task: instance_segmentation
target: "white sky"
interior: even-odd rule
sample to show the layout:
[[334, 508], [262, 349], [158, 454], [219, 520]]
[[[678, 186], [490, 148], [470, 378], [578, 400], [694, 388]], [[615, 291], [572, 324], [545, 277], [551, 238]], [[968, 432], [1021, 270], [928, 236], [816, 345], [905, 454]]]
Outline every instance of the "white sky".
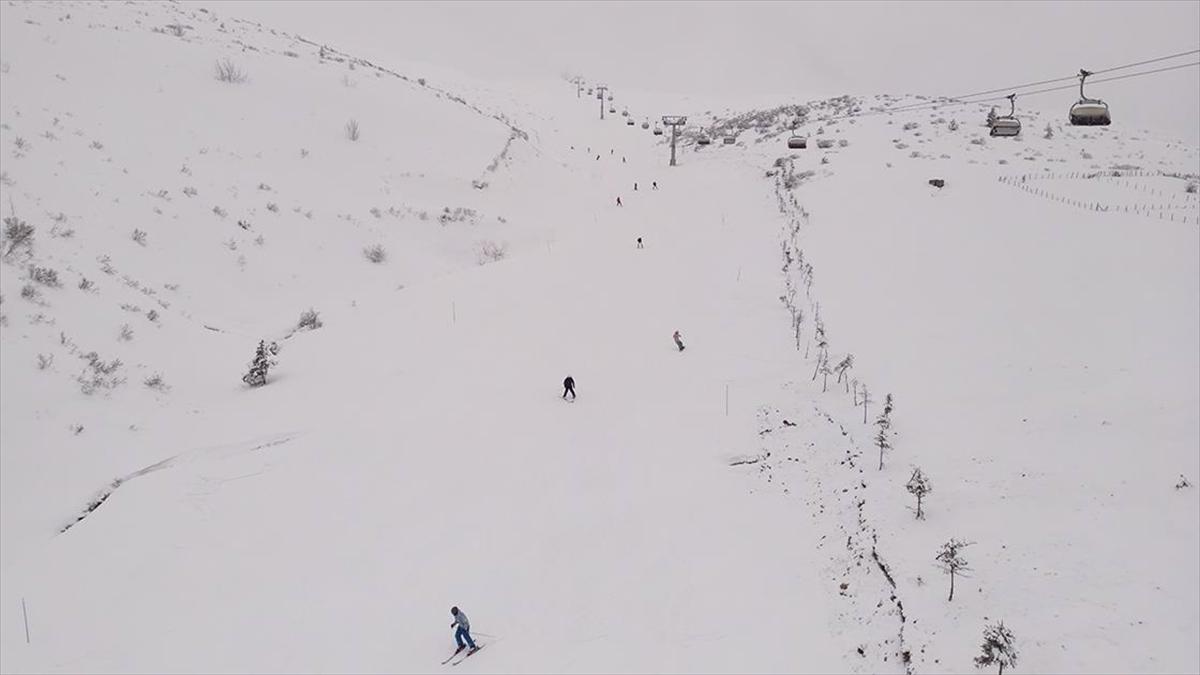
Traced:
[[[343, 2], [252, 0], [234, 3], [192, 3], [307, 37], [373, 60], [419, 61], [447, 67], [481, 79], [510, 80], [555, 77], [568, 70], [615, 87], [729, 98], [732, 105], [749, 96], [776, 95], [778, 104], [826, 94], [916, 93], [954, 95], [1071, 75], [1082, 67], [1097, 70], [1200, 47], [1200, 2], [857, 2], [835, 3], [813, 2]], [[1089, 94], [1109, 101], [1116, 124], [1147, 128], [1193, 143], [1200, 143], [1200, 67], [1088, 88]], [[1022, 105], [1065, 112], [1076, 95], [1065, 91], [1027, 98]], [[1200, 54], [1145, 68], [1200, 60]]]

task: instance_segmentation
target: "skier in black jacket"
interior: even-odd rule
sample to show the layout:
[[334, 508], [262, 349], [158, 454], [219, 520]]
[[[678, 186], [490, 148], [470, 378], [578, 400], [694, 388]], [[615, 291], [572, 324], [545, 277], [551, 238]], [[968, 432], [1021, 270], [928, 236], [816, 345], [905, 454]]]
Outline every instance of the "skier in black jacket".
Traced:
[[572, 376], [568, 376], [563, 380], [564, 391], [562, 398], [566, 399], [567, 394], [570, 393], [572, 401], [576, 396], [574, 388], [575, 384]]

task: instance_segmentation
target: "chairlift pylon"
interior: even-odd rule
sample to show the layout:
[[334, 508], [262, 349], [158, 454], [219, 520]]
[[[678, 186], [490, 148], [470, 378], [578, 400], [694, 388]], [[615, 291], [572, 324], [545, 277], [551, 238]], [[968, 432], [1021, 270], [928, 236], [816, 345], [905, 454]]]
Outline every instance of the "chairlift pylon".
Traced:
[[1112, 123], [1107, 103], [1099, 99], [1088, 98], [1084, 93], [1084, 84], [1088, 76], [1093, 74], [1081, 68], [1080, 73], [1080, 100], [1071, 106], [1069, 113], [1069, 124], [1080, 126], [1106, 126]]

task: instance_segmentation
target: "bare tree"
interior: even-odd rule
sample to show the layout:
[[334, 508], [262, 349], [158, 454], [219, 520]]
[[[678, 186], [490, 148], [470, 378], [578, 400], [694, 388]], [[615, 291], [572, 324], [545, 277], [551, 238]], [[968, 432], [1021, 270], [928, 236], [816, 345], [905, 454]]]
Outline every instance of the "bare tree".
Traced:
[[906, 486], [907, 491], [915, 496], [917, 500], [916, 519], [923, 519], [923, 509], [922, 511], [923, 498], [932, 491], [932, 484], [919, 467], [915, 467], [910, 478]]
[[849, 386], [849, 378], [846, 377], [847, 373], [853, 366], [853, 354], [849, 354], [840, 361], [834, 369], [838, 376], [837, 382], [841, 383], [845, 377], [846, 383], [846, 389], [848, 394]]
[[349, 140], [354, 141], [359, 140], [360, 132], [359, 123], [354, 119], [350, 119], [346, 124], [345, 129], [346, 135]]
[[864, 424], [866, 424], [868, 420], [868, 404], [875, 401], [870, 396], [870, 394], [867, 385], [863, 382], [861, 389], [861, 403], [864, 409]]
[[954, 592], [956, 576], [966, 576], [965, 572], [970, 570], [967, 560], [961, 555], [961, 550], [973, 543], [953, 538], [944, 544], [935, 558], [945, 573], [950, 574], [950, 590], [948, 601], [952, 601]]
[[1017, 662], [1017, 654], [1013, 633], [999, 620], [997, 623], [986, 625], [984, 631], [984, 640], [981, 648], [982, 654], [974, 659], [976, 666], [980, 668], [995, 665], [999, 666], [998, 675], [1003, 675], [1004, 668], [1015, 666]]
[[28, 251], [32, 250], [34, 227], [14, 216], [4, 218], [4, 237], [8, 243], [8, 247], [4, 254], [5, 258], [11, 255], [19, 248], [23, 248]]

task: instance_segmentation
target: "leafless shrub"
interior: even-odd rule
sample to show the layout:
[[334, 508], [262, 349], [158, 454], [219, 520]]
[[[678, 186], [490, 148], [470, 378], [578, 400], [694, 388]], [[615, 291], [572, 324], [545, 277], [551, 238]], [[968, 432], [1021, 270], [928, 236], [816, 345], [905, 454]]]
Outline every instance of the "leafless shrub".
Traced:
[[40, 293], [36, 287], [32, 284], [25, 284], [22, 288], [21, 293], [21, 297], [32, 302], [38, 302], [40, 299]]
[[29, 268], [30, 280], [42, 285], [56, 288], [62, 286], [56, 270], [50, 268], [37, 266], [33, 266]]
[[182, 193], [189, 197], [195, 197], [198, 193], [197, 189], [191, 186], [187, 186], [182, 189]]
[[120, 329], [118, 339], [122, 341], [131, 341], [133, 337], [133, 331], [129, 324], [123, 324]]
[[297, 330], [315, 330], [324, 326], [319, 317], [319, 313], [311, 308], [301, 313], [297, 326]]
[[107, 363], [100, 359], [99, 355], [94, 351], [80, 357], [89, 363], [76, 378], [84, 395], [91, 395], [100, 390], [111, 390], [124, 383], [126, 378], [116, 376], [117, 372], [123, 364], [119, 358]]
[[142, 246], [146, 246], [146, 241], [147, 233], [140, 229], [135, 228], [131, 234], [131, 239], [138, 244]]
[[147, 319], [152, 322], [157, 322], [159, 315], [157, 311], [152, 309], [147, 312]]
[[219, 81], [228, 83], [239, 84], [245, 82], [247, 78], [247, 73], [230, 59], [227, 58], [222, 60], [217, 61], [215, 65], [215, 76]]
[[101, 266], [101, 270], [106, 274], [111, 275], [115, 275], [117, 270], [111, 265], [111, 258], [109, 255], [105, 254], [98, 257], [97, 260]]
[[10, 177], [7, 171], [0, 171], [0, 184], [10, 187], [14, 185], [15, 181]]
[[259, 246], [263, 246], [265, 243], [265, 239], [263, 235], [259, 234], [254, 240], [255, 245]]
[[37, 366], [39, 370], [45, 370], [53, 364], [54, 356], [53, 354], [48, 355], [39, 353], [37, 356]]
[[360, 137], [360, 132], [359, 123], [354, 119], [350, 119], [345, 126], [345, 130], [347, 138], [352, 141], [357, 141]]
[[35, 228], [24, 221], [14, 216], [4, 218], [4, 238], [9, 244], [3, 256], [8, 257], [21, 248], [27, 253], [32, 251]]
[[986, 144], [985, 139], [981, 137], [977, 137], [970, 140], [970, 144], [975, 145], [982, 146]]
[[144, 379], [143, 384], [147, 387], [154, 390], [165, 393], [170, 390], [170, 388], [165, 381], [163, 377], [160, 373], [156, 373]]
[[219, 206], [214, 206], [211, 212], [221, 218], [225, 218], [228, 212]]
[[267, 210], [276, 213], [280, 212], [277, 203], [272, 202], [268, 202], [266, 206]]
[[89, 147], [95, 150], [104, 150], [104, 145], [100, 142], [98, 140], [94, 140]]
[[22, 137], [18, 136], [13, 141], [14, 148], [17, 153], [24, 153], [29, 151], [32, 147], [28, 141]]
[[381, 244], [375, 244], [363, 249], [364, 256], [371, 262], [377, 264], [384, 263], [387, 257], [386, 251]]
[[477, 244], [477, 261], [479, 265], [482, 265], [502, 260], [507, 257], [507, 243], [500, 243], [490, 240], [483, 240]]
[[70, 431], [72, 431], [73, 435], [77, 435], [81, 434], [85, 427], [81, 424], [73, 424], [68, 427]]

